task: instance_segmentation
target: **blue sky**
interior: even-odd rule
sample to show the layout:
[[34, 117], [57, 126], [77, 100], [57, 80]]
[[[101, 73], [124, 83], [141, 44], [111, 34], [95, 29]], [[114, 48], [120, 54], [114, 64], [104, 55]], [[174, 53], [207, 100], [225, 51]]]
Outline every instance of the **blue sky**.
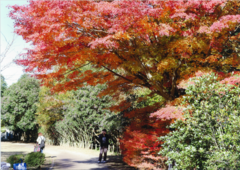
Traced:
[[[11, 41], [13, 37], [14, 26], [13, 25], [13, 20], [8, 17], [9, 11], [11, 10], [6, 7], [8, 5], [16, 5], [14, 4], [20, 5], [24, 5], [28, 4], [28, 0], [0, 0], [1, 4], [1, 53], [5, 50], [7, 45], [6, 41], [4, 37], [6, 37], [7, 41]], [[6, 57], [1, 65], [1, 69], [2, 68], [12, 61], [17, 57], [19, 53], [23, 52], [23, 49], [29, 47], [29, 44], [28, 44], [19, 36], [18, 35], [14, 42], [6, 56]], [[9, 86], [14, 83], [16, 83], [23, 73], [23, 67], [19, 66], [14, 63], [2, 71], [2, 74], [5, 78], [8, 86]]]

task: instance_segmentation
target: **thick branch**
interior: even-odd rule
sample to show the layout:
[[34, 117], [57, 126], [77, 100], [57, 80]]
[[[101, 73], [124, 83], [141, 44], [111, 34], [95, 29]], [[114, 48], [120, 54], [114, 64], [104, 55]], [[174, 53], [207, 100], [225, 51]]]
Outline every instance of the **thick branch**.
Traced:
[[163, 90], [164, 88], [158, 81], [157, 84], [158, 84], [156, 93], [168, 100], [172, 100], [173, 99], [167, 92], [166, 94]]
[[181, 59], [179, 62], [179, 65], [178, 66], [173, 73], [172, 81], [171, 96], [173, 99], [175, 95], [176, 86], [176, 83], [178, 75], [177, 73], [182, 63]]
[[124, 77], [121, 75], [117, 73], [102, 65], [102, 67], [103, 67], [115, 75], [124, 79], [132, 83], [133, 83], [132, 80], [128, 79], [125, 77]]
[[124, 61], [128, 61], [126, 59], [120, 56], [116, 50], [113, 50], [113, 53], [120, 59]]
[[[157, 89], [156, 93], [160, 95], [166, 99], [169, 100], [171, 100], [171, 96], [167, 93], [165, 93], [163, 92], [163, 88], [157, 87]], [[104, 66], [101, 67], [103, 67], [115, 75], [124, 79], [128, 81], [129, 82], [133, 83], [133, 81], [126, 78], [113, 71], [108, 68]], [[147, 84], [138, 84], [144, 87], [145, 87], [149, 88], [153, 86], [147, 82], [145, 83]], [[139, 75], [134, 75], [137, 76], [139, 79]]]

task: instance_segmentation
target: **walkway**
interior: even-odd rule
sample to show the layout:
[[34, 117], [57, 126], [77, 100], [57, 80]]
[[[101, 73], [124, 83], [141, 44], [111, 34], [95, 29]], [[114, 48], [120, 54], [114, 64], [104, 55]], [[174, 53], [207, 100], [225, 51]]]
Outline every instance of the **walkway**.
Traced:
[[[68, 169], [71, 170], [107, 170], [122, 169], [127, 170], [134, 169], [123, 163], [119, 156], [108, 156], [108, 162], [106, 163], [97, 163], [98, 159], [98, 152], [96, 151], [78, 148], [67, 147], [57, 146], [46, 146], [46, 150], [45, 148], [44, 152], [46, 155], [47, 160], [45, 164], [45, 165], [42, 166], [42, 170]], [[2, 142], [1, 145], [2, 162], [5, 162], [7, 157], [14, 154], [26, 154], [33, 151], [34, 144], [32, 143], [24, 143], [6, 142]]]
[[98, 159], [98, 157], [94, 156], [90, 156], [85, 154], [72, 152], [73, 151], [56, 150], [51, 147], [45, 150], [46, 155], [51, 155], [52, 157], [52, 163], [53, 169], [68, 169], [75, 170], [73, 169], [86, 170], [109, 170], [109, 168], [107, 168], [107, 164], [102, 163], [100, 164], [97, 163]]

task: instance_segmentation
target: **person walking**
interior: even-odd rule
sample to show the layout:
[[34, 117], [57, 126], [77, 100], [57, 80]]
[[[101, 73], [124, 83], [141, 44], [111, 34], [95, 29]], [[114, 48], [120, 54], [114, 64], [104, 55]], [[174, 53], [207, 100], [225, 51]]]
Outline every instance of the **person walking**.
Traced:
[[40, 148], [40, 152], [43, 153], [43, 149], [45, 148], [45, 139], [43, 135], [41, 134], [43, 133], [38, 133], [37, 144], [38, 144]]
[[104, 152], [104, 160], [103, 158], [104, 162], [103, 160], [104, 164], [106, 161], [108, 148], [109, 142], [109, 135], [105, 134], [107, 133], [106, 129], [103, 129], [102, 132], [103, 133], [99, 135], [100, 147], [100, 151], [98, 163], [100, 163], [102, 160], [102, 155]]

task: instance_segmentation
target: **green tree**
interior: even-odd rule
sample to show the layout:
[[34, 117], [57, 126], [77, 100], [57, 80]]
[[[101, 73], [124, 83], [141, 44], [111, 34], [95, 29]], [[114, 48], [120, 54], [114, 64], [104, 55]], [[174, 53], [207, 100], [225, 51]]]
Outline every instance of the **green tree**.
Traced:
[[40, 89], [39, 96], [39, 101], [35, 104], [37, 105], [36, 118], [38, 125], [42, 128], [38, 129], [48, 138], [56, 142], [55, 144], [59, 144], [57, 139], [59, 137], [54, 125], [57, 121], [63, 118], [63, 112], [65, 104], [67, 106], [72, 96], [72, 92], [68, 92], [59, 94], [58, 93], [52, 94], [51, 93], [50, 89], [44, 86], [43, 85]]
[[4, 92], [7, 88], [7, 84], [5, 80], [4, 76], [1, 75], [1, 97], [3, 97], [3, 94]]
[[56, 127], [57, 131], [61, 134], [62, 140], [65, 142], [73, 143], [81, 141], [87, 143], [91, 143], [94, 139], [93, 137], [97, 135], [100, 127], [100, 132], [104, 128], [109, 129], [108, 127], [112, 122], [106, 120], [113, 114], [105, 108], [111, 107], [111, 96], [98, 97], [99, 92], [104, 89], [104, 85], [98, 85], [96, 86], [86, 86], [75, 91], [72, 91], [73, 97], [68, 104], [64, 106], [65, 111], [64, 112], [64, 118], [56, 123]]
[[175, 169], [195, 169], [193, 168], [202, 169], [216, 169], [223, 168], [227, 170], [234, 169], [240, 169], [240, 154], [239, 156], [240, 148], [239, 142], [240, 136], [240, 124], [239, 126], [240, 118], [240, 104], [239, 95], [240, 91], [239, 82], [239, 77], [233, 76], [220, 82], [217, 82], [217, 76], [213, 74], [209, 75], [206, 75], [194, 81], [194, 85], [189, 86], [186, 91], [187, 95], [185, 98], [185, 104], [188, 105], [184, 114], [184, 120], [179, 120], [169, 126], [175, 130], [166, 136], [158, 138], [163, 141], [164, 141], [163, 148], [159, 153], [169, 158], [167, 163], [175, 162]]
[[4, 96], [2, 100], [2, 119], [4, 124], [10, 129], [16, 132], [20, 131], [21, 132], [26, 132], [27, 136], [27, 140], [29, 139], [30, 135], [30, 133], [34, 133], [37, 129], [35, 117], [36, 110], [37, 108], [35, 104], [38, 100], [39, 90], [40, 84], [39, 86], [39, 81], [34, 78], [33, 78], [28, 75], [23, 75], [18, 81], [18, 82], [12, 85], [4, 92]]

